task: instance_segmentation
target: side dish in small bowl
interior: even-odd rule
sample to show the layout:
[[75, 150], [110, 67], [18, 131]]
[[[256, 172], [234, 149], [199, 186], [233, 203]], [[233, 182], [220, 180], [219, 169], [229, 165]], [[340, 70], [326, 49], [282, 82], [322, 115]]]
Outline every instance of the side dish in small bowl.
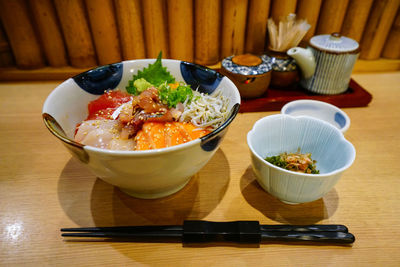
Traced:
[[161, 55], [156, 59], [148, 59], [125, 61], [96, 68], [78, 75], [65, 81], [52, 91], [44, 103], [42, 116], [47, 127], [68, 149], [98, 177], [133, 196], [141, 198], [158, 198], [173, 194], [185, 186], [192, 176], [200, 170], [213, 156], [239, 109], [240, 103], [240, 95], [235, 85], [226, 77], [206, 67], [182, 61], [161, 59]]
[[259, 183], [262, 188], [283, 202], [290, 204], [296, 204], [314, 201], [322, 197], [332, 189], [346, 170], [353, 164], [356, 154], [355, 148], [343, 135], [340, 130], [328, 123], [312, 117], [304, 116], [295, 117], [282, 114], [278, 114], [265, 117], [257, 121], [247, 136], [247, 141], [250, 151], [253, 170]]

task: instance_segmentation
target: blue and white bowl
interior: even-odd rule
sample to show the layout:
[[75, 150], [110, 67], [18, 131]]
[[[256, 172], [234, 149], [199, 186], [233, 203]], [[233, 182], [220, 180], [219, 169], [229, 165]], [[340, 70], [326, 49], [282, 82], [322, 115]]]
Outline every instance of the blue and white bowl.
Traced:
[[50, 131], [54, 135], [65, 145], [67, 149], [97, 176], [106, 182], [118, 187], [125, 192], [133, 196], [141, 198], [159, 198], [175, 193], [186, 185], [192, 176], [200, 170], [212, 157], [218, 148], [231, 123], [238, 112], [240, 104], [240, 96], [237, 88], [231, 80], [213, 70], [191, 63], [175, 60], [163, 59], [162, 63], [178, 81], [183, 81], [204, 93], [213, 94], [219, 91], [230, 100], [229, 106], [230, 114], [225, 123], [206, 136], [183, 144], [167, 148], [143, 151], [115, 151], [83, 145], [74, 141], [74, 133], [76, 125], [84, 120], [88, 114], [88, 103], [97, 98], [106, 90], [118, 88], [123, 91], [134, 73], [154, 63], [155, 59], [144, 59], [127, 61], [99, 67], [80, 74], [63, 82], [50, 93], [44, 104], [42, 114], [45, 124]]
[[344, 111], [337, 107], [331, 104], [322, 101], [312, 100], [296, 100], [288, 103], [283, 106], [280, 113], [295, 116], [310, 116], [327, 122], [339, 129], [343, 134], [349, 129], [350, 125], [350, 119]]
[[[264, 190], [286, 203], [292, 204], [296, 204], [314, 201], [322, 197], [332, 189], [339, 180], [345, 170], [349, 168], [355, 160], [356, 152], [354, 146], [344, 138], [343, 134], [335, 127], [321, 120], [306, 116], [295, 117], [282, 114], [278, 114], [265, 117], [257, 121], [254, 125], [252, 129], [247, 135], [247, 141], [251, 154], [252, 167], [258, 182]], [[266, 161], [265, 157], [276, 156], [284, 152], [291, 153], [296, 153], [300, 148], [300, 153], [312, 153], [312, 159], [317, 161], [316, 165], [320, 173], [318, 174], [309, 174], [290, 171], [276, 166]]]

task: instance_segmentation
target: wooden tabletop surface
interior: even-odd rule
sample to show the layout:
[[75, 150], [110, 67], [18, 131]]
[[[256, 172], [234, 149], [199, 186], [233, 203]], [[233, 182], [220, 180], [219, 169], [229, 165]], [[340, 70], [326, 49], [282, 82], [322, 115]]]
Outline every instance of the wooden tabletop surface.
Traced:
[[[69, 154], [62, 144], [46, 129], [41, 118], [41, 109], [46, 96], [61, 82], [0, 82], [0, 265], [92, 265], [211, 266], [314, 266], [400, 266], [400, 72], [360, 74], [353, 75], [354, 79], [374, 96], [368, 107], [343, 109], [351, 119], [351, 125], [345, 136], [355, 146], [357, 153], [355, 162], [344, 174], [334, 189], [321, 199], [310, 203], [295, 205], [283, 204], [261, 189], [257, 183], [251, 169], [249, 152], [245, 136], [257, 119], [279, 112], [242, 113], [237, 116], [215, 156], [191, 181], [183, 190], [169, 197], [156, 200], [143, 200], [130, 197], [94, 176]], [[264, 224], [345, 224], [357, 238], [353, 246], [340, 246], [297, 243], [276, 243], [262, 244], [258, 247], [229, 244], [213, 244], [185, 247], [178, 243], [70, 242], [63, 240], [59, 231], [61, 227], [169, 224], [181, 224], [184, 219], [199, 219], [215, 221], [257, 220]]]

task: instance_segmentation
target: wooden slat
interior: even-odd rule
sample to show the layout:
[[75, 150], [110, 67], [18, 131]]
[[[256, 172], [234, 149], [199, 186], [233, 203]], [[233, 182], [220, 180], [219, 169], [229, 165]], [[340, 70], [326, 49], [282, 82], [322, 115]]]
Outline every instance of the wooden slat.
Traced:
[[38, 68], [46, 65], [40, 44], [37, 38], [29, 16], [29, 11], [27, 4], [24, 0], [17, 0], [13, 1], [5, 0], [0, 0], [0, 16], [15, 58], [17, 66], [23, 69]]
[[269, 14], [270, 4], [270, 0], [249, 0], [248, 14], [249, 14], [248, 18], [246, 31], [245, 50], [246, 52], [256, 54], [261, 54], [264, 52], [266, 40], [267, 32], [267, 23]]
[[396, 17], [389, 34], [382, 52], [382, 57], [390, 59], [399, 59], [400, 57], [400, 8], [397, 13]]
[[219, 63], [220, 55], [219, 51], [220, 45], [220, 36], [221, 14], [221, 4], [220, 0], [195, 0], [195, 63], [206, 65], [211, 65]]
[[124, 60], [144, 58], [146, 57], [142, 18], [141, 17], [142, 13], [140, 0], [114, 0], [115, 5], [116, 9], [116, 16], [118, 24], [119, 35], [121, 44], [122, 54]]
[[113, 0], [86, 0], [86, 5], [93, 38], [99, 64], [103, 65], [121, 61], [121, 53], [118, 32], [114, 13]]
[[307, 33], [306, 34], [303, 39], [304, 42], [308, 42], [311, 37], [314, 36], [318, 21], [322, 0], [298, 0], [297, 8], [296, 13], [297, 11], [297, 18], [300, 19], [306, 19], [307, 21], [311, 26]]
[[56, 12], [53, 4], [51, 0], [29, 0], [29, 7], [31, 8], [32, 14], [38, 28], [38, 35], [39, 35], [44, 49], [44, 53], [47, 59], [48, 65], [55, 67], [59, 67], [68, 65], [68, 61], [65, 47], [64, 42], [61, 31], [58, 24]]
[[342, 27], [341, 32], [343, 36], [349, 37], [359, 42], [361, 39], [371, 8], [373, 0], [353, 0], [349, 2], [349, 3]]
[[66, 45], [70, 64], [74, 67], [89, 67], [94, 66], [97, 64], [95, 52], [89, 27], [86, 17], [86, 12], [84, 4], [82, 0], [54, 0], [54, 2], [61, 26]]
[[6, 37], [2, 24], [0, 22], [0, 67], [8, 67], [15, 66], [14, 58], [13, 57], [10, 46]]
[[192, 62], [194, 57], [194, 44], [193, 13], [193, 0], [170, 0], [167, 2], [168, 18], [168, 31], [169, 39], [170, 57], [174, 59], [182, 60]]
[[223, 0], [223, 15], [221, 33], [221, 56], [222, 58], [236, 54], [243, 54], [244, 50], [245, 33], [245, 29], [247, 13], [248, 0]]
[[295, 13], [296, 9], [297, 0], [274, 0], [272, 1], [271, 10], [271, 16], [275, 22], [276, 23], [278, 23], [281, 19], [285, 17], [291, 13]]
[[143, 10], [144, 30], [146, 43], [147, 57], [150, 58], [156, 58], [161, 50], [163, 54], [163, 58], [168, 58], [169, 54], [166, 17], [167, 17], [166, 11], [165, 0], [143, 0], [142, 3]]
[[325, 0], [322, 4], [318, 24], [316, 31], [316, 35], [323, 34], [330, 34], [334, 32], [340, 32], [345, 15], [349, 0]]
[[384, 44], [389, 32], [400, 4], [400, 0], [381, 0], [374, 2], [371, 13], [368, 19], [367, 25], [364, 32], [361, 43], [361, 48], [360, 59], [378, 59], [382, 51]]

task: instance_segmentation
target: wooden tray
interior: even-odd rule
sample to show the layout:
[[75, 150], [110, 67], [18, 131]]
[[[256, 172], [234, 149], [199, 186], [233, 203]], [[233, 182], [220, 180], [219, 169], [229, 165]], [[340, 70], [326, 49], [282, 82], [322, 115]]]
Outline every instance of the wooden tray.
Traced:
[[295, 100], [304, 99], [310, 99], [322, 101], [329, 103], [341, 108], [356, 107], [361, 107], [366, 106], [372, 101], [372, 95], [368, 92], [352, 79], [351, 79], [348, 90], [342, 94], [336, 95], [320, 95], [309, 92], [300, 87], [293, 89], [280, 89], [268, 88], [267, 92], [261, 97], [254, 99], [242, 99], [241, 106], [239, 112], [249, 112], [272, 111], [279, 111], [287, 103]]

